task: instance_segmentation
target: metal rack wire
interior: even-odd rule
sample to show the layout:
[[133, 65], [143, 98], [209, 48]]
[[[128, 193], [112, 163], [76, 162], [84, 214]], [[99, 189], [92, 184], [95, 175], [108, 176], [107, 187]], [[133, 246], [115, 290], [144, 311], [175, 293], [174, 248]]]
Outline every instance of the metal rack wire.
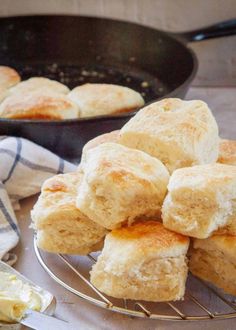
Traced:
[[[59, 254], [53, 255], [53, 259], [47, 261], [47, 254], [39, 250], [35, 239], [34, 244], [35, 252], [39, 262], [45, 270], [53, 279], [67, 290], [97, 306], [116, 312], [135, 317], [149, 318], [152, 319], [178, 321], [190, 321], [222, 319], [236, 318], [236, 306], [234, 297], [224, 294], [217, 289], [202, 281], [192, 276], [190, 276], [187, 286], [186, 292], [183, 302], [154, 303], [134, 301], [122, 299], [113, 299], [104, 295], [91, 284], [89, 280], [89, 272], [93, 263], [96, 262], [96, 258], [90, 254], [85, 257], [72, 257]], [[85, 285], [86, 289], [77, 288], [69, 283], [70, 275], [64, 280], [60, 274], [60, 268], [65, 269], [65, 266], [71, 273], [70, 274], [77, 277], [76, 280], [79, 284]], [[57, 263], [58, 267], [55, 271], [53, 268], [53, 263]], [[83, 266], [80, 267], [81, 258], [83, 258]], [[193, 288], [194, 281], [194, 290]]]

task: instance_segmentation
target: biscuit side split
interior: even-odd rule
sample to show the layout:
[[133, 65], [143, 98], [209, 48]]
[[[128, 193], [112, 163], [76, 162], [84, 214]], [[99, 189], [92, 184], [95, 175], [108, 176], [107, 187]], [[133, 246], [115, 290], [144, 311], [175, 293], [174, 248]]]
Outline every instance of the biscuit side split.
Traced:
[[218, 287], [222, 289], [229, 294], [236, 295], [236, 259], [235, 255], [236, 247], [236, 236], [228, 235], [215, 235], [211, 237], [203, 240], [195, 239], [194, 242], [189, 264], [190, 270], [194, 275], [202, 279], [212, 283]]

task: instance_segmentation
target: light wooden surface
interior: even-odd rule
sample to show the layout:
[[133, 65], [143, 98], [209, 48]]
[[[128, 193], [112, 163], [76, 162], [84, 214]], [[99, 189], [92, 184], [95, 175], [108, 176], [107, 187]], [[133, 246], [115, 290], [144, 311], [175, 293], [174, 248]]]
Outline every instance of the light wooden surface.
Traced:
[[[235, 320], [198, 322], [190, 323], [156, 321], [150, 320], [136, 319], [114, 313], [94, 306], [82, 300], [68, 292], [57, 284], [46, 274], [37, 261], [32, 247], [33, 233], [31, 229], [29, 229], [30, 219], [29, 213], [36, 199], [34, 196], [22, 202], [22, 209], [17, 214], [22, 235], [21, 241], [15, 250], [19, 258], [15, 268], [41, 286], [50, 291], [57, 297], [57, 304], [56, 315], [61, 318], [71, 322], [75, 330], [85, 329], [88, 330], [144, 330], [197, 330], [201, 329], [208, 330], [235, 330]], [[236, 88], [191, 88], [186, 99], [200, 98], [208, 102], [219, 124], [221, 137], [236, 139], [236, 119], [235, 98]]]
[[[194, 29], [236, 17], [236, 0], [129, 0], [29, 0], [0, 0], [0, 16], [31, 14], [49, 13], [54, 14], [74, 14], [111, 17], [140, 23], [168, 31], [181, 31]], [[236, 86], [236, 37], [234, 36], [194, 43], [190, 44], [198, 56], [200, 64], [197, 76], [193, 84], [196, 86]]]

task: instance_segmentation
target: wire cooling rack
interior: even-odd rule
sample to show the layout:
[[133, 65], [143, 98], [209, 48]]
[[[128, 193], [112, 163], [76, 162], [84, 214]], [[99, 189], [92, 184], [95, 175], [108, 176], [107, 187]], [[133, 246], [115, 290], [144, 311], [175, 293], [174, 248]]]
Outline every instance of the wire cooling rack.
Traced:
[[156, 303], [111, 298], [103, 294], [92, 285], [89, 280], [89, 273], [92, 266], [96, 261], [98, 254], [90, 254], [86, 256], [72, 256], [66, 255], [45, 253], [39, 249], [36, 244], [36, 240], [34, 240], [34, 247], [36, 255], [40, 263], [45, 270], [53, 279], [67, 290], [91, 303], [108, 310], [135, 317], [174, 321], [190, 321], [222, 319], [236, 318], [236, 298], [230, 295], [226, 295], [214, 287], [190, 275], [187, 281], [186, 293], [183, 301], [174, 302]]

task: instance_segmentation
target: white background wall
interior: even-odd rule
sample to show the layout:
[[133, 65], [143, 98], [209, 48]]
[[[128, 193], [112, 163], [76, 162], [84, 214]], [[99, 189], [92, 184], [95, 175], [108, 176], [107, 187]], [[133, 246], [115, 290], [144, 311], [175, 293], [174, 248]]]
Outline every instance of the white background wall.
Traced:
[[[0, 16], [30, 14], [51, 13], [88, 15], [110, 17], [132, 21], [169, 31], [181, 31], [194, 29], [232, 18], [236, 18], [236, 0], [0, 0]], [[199, 70], [196, 78], [194, 82], [194, 86], [236, 86], [236, 36], [232, 37], [228, 37], [196, 43], [190, 45], [196, 52], [200, 62]]]

